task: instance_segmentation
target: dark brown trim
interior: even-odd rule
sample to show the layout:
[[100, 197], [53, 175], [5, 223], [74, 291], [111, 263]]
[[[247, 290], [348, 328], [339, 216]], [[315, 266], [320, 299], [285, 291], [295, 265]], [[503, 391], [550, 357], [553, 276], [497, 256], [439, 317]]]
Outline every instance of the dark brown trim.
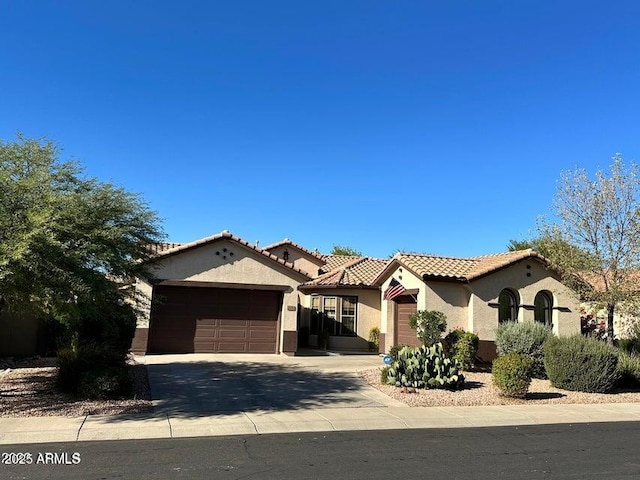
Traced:
[[299, 285], [298, 290], [303, 292], [308, 291], [320, 290], [335, 289], [359, 289], [380, 290], [379, 286], [361, 285]]
[[297, 331], [286, 330], [282, 332], [283, 334], [283, 344], [282, 353], [295, 353], [297, 350], [297, 335], [298, 335]]
[[256, 284], [233, 283], [219, 282], [187, 281], [180, 280], [156, 280], [152, 285], [175, 286], [195, 287], [214, 288], [226, 288], [239, 289], [262, 290], [272, 290], [281, 291], [289, 293], [293, 291], [292, 286], [280, 285]]
[[407, 289], [402, 293], [403, 297], [405, 295], [416, 295], [419, 293], [419, 289], [417, 288], [415, 289]]
[[149, 331], [148, 327], [140, 328], [142, 327], [136, 327], [134, 338], [132, 340], [131, 351], [135, 354], [146, 354], [148, 346], [148, 337]]
[[525, 310], [531, 311], [535, 310], [535, 305], [519, 305]]
[[500, 306], [499, 303], [495, 302], [490, 302], [489, 301], [488, 306], [494, 308], [498, 308]]
[[431, 280], [447, 282], [460, 283], [467, 283], [467, 279], [464, 277], [457, 277], [441, 275], [425, 274], [420, 277], [424, 282]]
[[556, 310], [562, 312], [567, 312], [565, 313], [572, 312], [572, 311], [570, 308], [566, 307], [561, 307], [559, 306], [555, 307], [555, 306], [551, 308], [554, 310]]

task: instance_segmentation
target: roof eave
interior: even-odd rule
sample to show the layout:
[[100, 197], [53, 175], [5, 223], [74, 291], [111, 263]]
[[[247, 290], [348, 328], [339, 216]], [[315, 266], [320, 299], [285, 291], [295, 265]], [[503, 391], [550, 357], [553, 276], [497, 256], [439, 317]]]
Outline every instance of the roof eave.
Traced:
[[298, 290], [302, 292], [306, 292], [314, 290], [342, 289], [359, 289], [380, 290], [380, 286], [368, 285], [339, 285], [335, 284], [331, 285], [313, 285], [303, 284], [298, 286]]

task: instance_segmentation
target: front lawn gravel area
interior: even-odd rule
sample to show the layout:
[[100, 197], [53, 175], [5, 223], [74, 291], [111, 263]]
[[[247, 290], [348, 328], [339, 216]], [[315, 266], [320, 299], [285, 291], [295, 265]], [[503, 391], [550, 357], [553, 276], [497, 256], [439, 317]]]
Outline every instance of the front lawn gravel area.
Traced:
[[76, 416], [107, 414], [124, 414], [150, 412], [153, 410], [147, 374], [146, 366], [130, 361], [130, 371], [135, 388], [134, 399], [102, 400], [81, 400], [60, 392], [56, 389], [56, 373], [55, 358], [36, 358], [15, 362], [5, 359], [0, 362], [0, 413], [1, 417]]
[[481, 372], [464, 372], [465, 384], [463, 390], [453, 391], [434, 389], [418, 389], [413, 391], [389, 385], [382, 385], [380, 381], [380, 369], [376, 368], [359, 372], [366, 383], [393, 398], [411, 406], [469, 406], [539, 404], [584, 404], [607, 403], [633, 403], [640, 402], [640, 392], [622, 390], [607, 394], [588, 393], [567, 391], [552, 387], [549, 381], [533, 379], [526, 398], [522, 399], [508, 398], [500, 396], [492, 385], [491, 373]]

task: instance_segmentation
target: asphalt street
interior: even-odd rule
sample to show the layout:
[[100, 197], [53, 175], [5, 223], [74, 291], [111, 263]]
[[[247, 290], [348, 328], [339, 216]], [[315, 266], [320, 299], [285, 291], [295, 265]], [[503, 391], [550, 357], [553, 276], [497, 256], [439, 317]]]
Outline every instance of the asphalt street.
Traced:
[[[231, 479], [379, 479], [414, 478], [447, 479], [640, 479], [640, 423], [625, 422], [490, 428], [367, 431], [148, 440], [15, 445], [1, 447], [0, 479]], [[31, 464], [23, 465], [13, 463], [31, 457]]]

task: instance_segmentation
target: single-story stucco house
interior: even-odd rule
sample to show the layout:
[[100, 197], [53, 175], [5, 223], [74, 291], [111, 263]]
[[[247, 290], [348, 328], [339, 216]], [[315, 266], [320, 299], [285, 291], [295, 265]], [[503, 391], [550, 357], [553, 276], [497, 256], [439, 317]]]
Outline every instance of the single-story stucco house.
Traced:
[[476, 333], [481, 341], [480, 356], [489, 359], [494, 355], [493, 339], [499, 322], [511, 320], [544, 322], [558, 335], [580, 333], [580, 301], [572, 291], [560, 282], [559, 277], [535, 251], [527, 250], [470, 258], [452, 258], [433, 255], [399, 253], [389, 260], [368, 257], [325, 255], [307, 249], [287, 239], [261, 248], [225, 231], [219, 234], [184, 244], [164, 244], [158, 247], [153, 279], [137, 279], [135, 287], [141, 313], [132, 350], [137, 353], [242, 352], [295, 354], [300, 345], [317, 346], [326, 342], [331, 350], [367, 351], [370, 328], [380, 328], [380, 352], [388, 351], [393, 344], [417, 344], [415, 332], [408, 327], [408, 315], [419, 310], [438, 310], [446, 314], [449, 329], [460, 327]]

